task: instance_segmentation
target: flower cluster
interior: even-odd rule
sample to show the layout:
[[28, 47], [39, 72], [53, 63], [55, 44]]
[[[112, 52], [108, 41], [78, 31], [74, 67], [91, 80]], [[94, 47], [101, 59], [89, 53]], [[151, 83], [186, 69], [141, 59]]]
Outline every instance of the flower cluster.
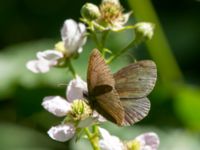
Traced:
[[[86, 23], [90, 24], [91, 24], [90, 21], [92, 21], [93, 25], [102, 30], [109, 30], [116, 31], [122, 29], [123, 27], [127, 22], [131, 14], [131, 12], [125, 13], [123, 13], [123, 8], [120, 3], [119, 0], [102, 0], [102, 2], [99, 7], [91, 3], [87, 3], [82, 7], [81, 14], [84, 19], [83, 19]], [[89, 23], [88, 22], [89, 20]]]
[[104, 118], [95, 111], [92, 111], [91, 109], [84, 100], [83, 92], [87, 92], [87, 84], [78, 76], [74, 79], [70, 81], [66, 91], [66, 97], [68, 98], [64, 98], [59, 96], [48, 96], [43, 99], [42, 106], [48, 111], [54, 115], [58, 117], [65, 117], [65, 118], [61, 124], [53, 127], [47, 132], [52, 139], [63, 142], [68, 140], [74, 136], [77, 130], [78, 133], [79, 128], [83, 128], [98, 122], [104, 122], [105, 120]]
[[[98, 49], [107, 63], [111, 62], [116, 58], [128, 50], [127, 48], [134, 47], [139, 43], [145, 40], [151, 39], [153, 35], [154, 25], [146, 22], [140, 22], [133, 25], [125, 26], [132, 12], [124, 13], [124, 9], [118, 0], [102, 0], [101, 4], [98, 6], [91, 3], [87, 3], [82, 7], [81, 12], [82, 17], [81, 19], [82, 23], [78, 23], [72, 19], [65, 20], [61, 30], [61, 41], [56, 43], [53, 49], [37, 52], [35, 60], [31, 60], [26, 63], [27, 68], [34, 73], [47, 73], [52, 67], [63, 68], [68, 68], [74, 78], [69, 83], [66, 90], [66, 98], [59, 96], [48, 96], [43, 99], [42, 106], [49, 112], [58, 117], [62, 117], [64, 118], [61, 123], [50, 128], [47, 133], [53, 139], [57, 141], [63, 142], [67, 141], [75, 136], [79, 136], [80, 133], [84, 132], [94, 149], [111, 150], [157, 150], [159, 143], [159, 137], [154, 133], [146, 133], [141, 135], [130, 141], [122, 141], [117, 137], [112, 135], [105, 129], [98, 127], [100, 123], [105, 122], [106, 119], [90, 106], [87, 95], [88, 95], [88, 90], [87, 83], [81, 79], [76, 72], [70, 60], [77, 58], [83, 50], [83, 47], [87, 40], [88, 36], [90, 36]], [[130, 44], [123, 49], [120, 50], [115, 54], [104, 45], [109, 32], [118, 32], [124, 30], [133, 30], [136, 36]], [[88, 127], [92, 127], [92, 132]], [[109, 51], [108, 55], [105, 54]]]

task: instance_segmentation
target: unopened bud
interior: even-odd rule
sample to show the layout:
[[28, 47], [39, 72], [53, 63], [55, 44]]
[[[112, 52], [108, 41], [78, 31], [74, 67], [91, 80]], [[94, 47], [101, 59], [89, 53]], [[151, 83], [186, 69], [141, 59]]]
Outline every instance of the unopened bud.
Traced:
[[95, 5], [91, 3], [86, 3], [81, 9], [81, 15], [85, 18], [91, 21], [92, 20], [98, 19], [99, 18], [101, 14], [99, 9], [98, 6]]
[[149, 40], [150, 39], [151, 39], [154, 33], [154, 24], [145, 22], [140, 22], [142, 23], [137, 23], [135, 26], [135, 30], [136, 36], [142, 37]]

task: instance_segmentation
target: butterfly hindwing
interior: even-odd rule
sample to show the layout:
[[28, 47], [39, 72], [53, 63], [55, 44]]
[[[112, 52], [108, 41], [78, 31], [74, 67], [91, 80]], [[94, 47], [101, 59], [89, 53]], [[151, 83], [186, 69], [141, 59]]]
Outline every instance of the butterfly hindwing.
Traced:
[[[92, 104], [95, 109], [106, 118], [109, 120], [114, 122], [120, 125], [123, 123], [124, 116], [124, 112], [123, 107], [120, 101], [119, 96], [116, 91], [115, 88], [115, 83], [114, 78], [109, 68], [105, 62], [99, 51], [96, 49], [94, 49], [91, 54], [90, 56], [88, 70], [87, 78], [88, 88], [89, 100]], [[96, 91], [98, 89], [100, 90], [104, 85], [107, 89], [103, 91]]]
[[124, 109], [117, 93], [115, 89], [114, 88], [111, 92], [107, 93], [101, 95], [96, 97], [97, 102], [100, 107], [96, 107], [96, 110], [103, 116], [107, 119], [121, 126], [124, 122]]
[[145, 60], [143, 61], [139, 61], [135, 63], [133, 63], [123, 68], [116, 73], [114, 75], [115, 83], [115, 87], [121, 99], [122, 98], [139, 98], [146, 97], [153, 89], [155, 85], [157, 77], [157, 73], [156, 66], [154, 62], [149, 60]]
[[136, 99], [132, 98], [121, 98], [121, 102], [124, 108], [125, 114], [124, 121], [123, 125], [130, 125], [135, 123], [141, 120], [145, 117], [146, 117], [150, 109], [150, 102], [147, 97], [143, 97], [145, 98], [140, 98]]
[[157, 73], [156, 66], [154, 62], [149, 60], [144, 60], [146, 61], [140, 61], [129, 65], [123, 68], [116, 73], [114, 74], [115, 82], [115, 87], [119, 96], [125, 112], [125, 116], [123, 125], [130, 125], [135, 123], [141, 120], [145, 117], [146, 117], [150, 109], [150, 102], [146, 96], [153, 90], [157, 77]]

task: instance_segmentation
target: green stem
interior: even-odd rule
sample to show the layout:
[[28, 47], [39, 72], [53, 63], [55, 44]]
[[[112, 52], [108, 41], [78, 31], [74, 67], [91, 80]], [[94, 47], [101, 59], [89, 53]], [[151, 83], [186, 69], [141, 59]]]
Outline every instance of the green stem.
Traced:
[[94, 41], [95, 42], [98, 49], [102, 54], [103, 49], [102, 46], [102, 45], [99, 41], [97, 36], [95, 32], [93, 31], [91, 31], [91, 34]]
[[93, 148], [93, 150], [100, 150], [99, 146], [98, 142], [99, 144], [99, 139], [98, 135], [94, 133], [93, 135], [88, 128], [84, 128], [84, 130]]
[[103, 48], [102, 54], [105, 59], [105, 53], [106, 51], [104, 49], [106, 41], [107, 38], [110, 31], [111, 30], [107, 30], [103, 32], [102, 35], [101, 41], [102, 43], [102, 50]]
[[136, 47], [139, 43], [143, 41], [143, 39], [139, 37], [136, 38], [127, 46], [123, 49], [119, 51], [114, 55], [110, 57], [107, 61], [107, 64], [109, 64], [124, 53], [131, 48]]
[[73, 66], [72, 65], [70, 60], [68, 60], [68, 65], [69, 69], [72, 74], [75, 79], [76, 77], [76, 72]]

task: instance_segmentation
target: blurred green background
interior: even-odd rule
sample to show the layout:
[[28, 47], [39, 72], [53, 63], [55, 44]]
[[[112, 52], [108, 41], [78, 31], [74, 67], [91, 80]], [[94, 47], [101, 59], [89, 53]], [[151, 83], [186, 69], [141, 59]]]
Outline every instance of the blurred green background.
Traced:
[[[60, 29], [65, 19], [72, 18], [78, 21], [80, 14], [80, 8], [84, 3], [89, 2], [99, 4], [100, 0], [79, 0], [74, 1], [66, 0], [45, 0], [41, 1], [37, 0], [1, 0], [0, 3], [0, 150], [43, 150], [82, 149], [82, 146], [88, 146], [88, 143], [81, 140], [76, 144], [72, 141], [65, 143], [61, 143], [53, 141], [47, 136], [46, 131], [53, 125], [59, 124], [62, 119], [55, 117], [44, 110], [41, 106], [42, 98], [49, 95], [58, 95], [65, 96], [65, 86], [60, 86], [71, 79], [71, 75], [66, 70], [52, 69], [48, 74], [33, 74], [25, 68], [25, 63], [29, 60], [35, 58], [35, 52], [53, 48], [55, 42], [60, 41]], [[154, 131], [158, 133], [161, 141], [160, 150], [198, 150], [200, 146], [200, 77], [200, 44], [200, 2], [196, 0], [155, 0], [151, 1], [147, 0], [120, 0], [126, 11], [133, 8], [133, 16], [129, 23], [134, 23], [137, 21], [150, 21], [156, 24], [155, 35], [152, 40], [135, 48], [130, 50], [127, 54], [115, 61], [111, 66], [113, 71], [117, 70], [135, 58], [139, 59], [153, 59], [156, 63], [158, 67], [158, 81], [156, 87], [149, 97], [152, 103], [152, 107], [149, 115], [142, 121], [130, 127], [119, 128], [110, 123], [102, 125], [113, 133], [125, 140], [132, 139], [137, 135], [146, 131]], [[79, 60], [73, 62], [78, 73], [85, 79], [88, 55], [94, 44], [89, 40], [88, 44], [84, 46], [84, 51]], [[119, 47], [123, 47], [133, 36], [133, 32], [124, 32], [119, 35], [111, 34], [112, 39], [107, 46], [111, 49], [115, 49]], [[90, 149], [90, 147], [86, 147], [83, 149]]]

